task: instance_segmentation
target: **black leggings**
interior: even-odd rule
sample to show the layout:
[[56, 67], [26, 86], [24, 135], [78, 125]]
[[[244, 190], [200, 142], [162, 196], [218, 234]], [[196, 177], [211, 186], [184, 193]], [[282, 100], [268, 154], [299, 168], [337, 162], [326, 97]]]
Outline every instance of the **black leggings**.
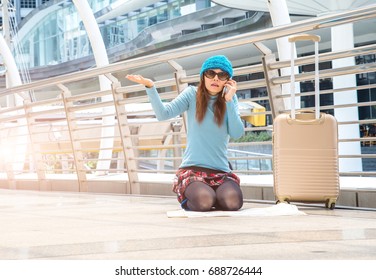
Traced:
[[243, 196], [240, 187], [237, 183], [229, 179], [215, 189], [202, 182], [198, 181], [193, 182], [188, 185], [184, 193], [187, 200], [185, 205], [188, 210], [197, 211], [210, 211], [214, 206], [216, 210], [233, 211], [239, 210], [243, 204]]

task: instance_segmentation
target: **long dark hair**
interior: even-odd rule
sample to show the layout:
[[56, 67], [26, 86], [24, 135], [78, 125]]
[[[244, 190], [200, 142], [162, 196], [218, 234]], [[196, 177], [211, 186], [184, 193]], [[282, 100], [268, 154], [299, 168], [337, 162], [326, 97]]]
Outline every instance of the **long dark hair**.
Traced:
[[[200, 124], [203, 120], [206, 114], [209, 101], [211, 95], [210, 95], [205, 86], [204, 76], [202, 76], [200, 80], [200, 82], [197, 89], [196, 104], [196, 119]], [[224, 98], [219, 92], [216, 102], [214, 104], [214, 117], [215, 123], [219, 126], [221, 126], [224, 120], [226, 108], [226, 102]]]

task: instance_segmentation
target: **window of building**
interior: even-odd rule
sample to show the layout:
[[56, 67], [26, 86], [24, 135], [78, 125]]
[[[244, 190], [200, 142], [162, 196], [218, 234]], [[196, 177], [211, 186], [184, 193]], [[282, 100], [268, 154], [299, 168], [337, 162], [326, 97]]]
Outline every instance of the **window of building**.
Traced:
[[[360, 86], [365, 86], [369, 85], [376, 84], [376, 72], [371, 72], [369, 73], [362, 73], [356, 75], [357, 85]], [[376, 101], [376, 88], [370, 88], [368, 89], [362, 89], [357, 91], [358, 93], [357, 97], [359, 103], [365, 102]], [[359, 106], [359, 118], [360, 120], [376, 118], [376, 106]], [[356, 57], [356, 64], [360, 64], [373, 63], [376, 61], [376, 57], [373, 53], [369, 55], [365, 55]]]
[[[88, 42], [88, 38], [77, 11], [72, 2], [66, 2], [70, 5], [65, 5], [50, 15], [56, 19], [48, 18], [44, 18], [34, 26], [32, 30], [22, 40], [21, 44], [30, 41], [29, 53], [23, 53], [27, 56], [30, 53], [29, 67], [33, 67], [65, 62], [80, 57], [90, 55], [92, 51]], [[162, 0], [145, 8], [132, 11], [120, 16], [114, 21], [108, 21], [108, 24], [101, 24], [100, 29], [107, 48], [131, 41], [137, 37], [144, 29], [162, 22], [179, 17], [187, 13], [196, 11], [198, 2], [205, 7], [210, 5], [209, 0], [201, 0], [197, 2], [194, 0]], [[123, 1], [116, 0], [88, 0], [94, 13], [100, 11], [109, 5]], [[36, 8], [39, 4], [43, 4], [49, 2], [48, 0], [20, 0], [20, 7], [30, 9]]]
[[23, 8], [32, 8], [32, 9], [36, 8], [36, 1], [34, 0], [21, 0], [20, 3], [20, 7]]

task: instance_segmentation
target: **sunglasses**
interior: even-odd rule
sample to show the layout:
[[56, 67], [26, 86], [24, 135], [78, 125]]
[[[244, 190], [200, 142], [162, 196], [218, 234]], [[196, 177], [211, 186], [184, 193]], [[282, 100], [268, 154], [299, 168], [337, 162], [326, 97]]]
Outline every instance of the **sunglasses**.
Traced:
[[212, 70], [208, 70], [204, 72], [205, 77], [210, 78], [208, 79], [212, 79], [217, 75], [219, 80], [224, 81], [229, 80], [229, 78], [230, 78], [228, 73], [224, 72], [218, 72], [218, 73]]

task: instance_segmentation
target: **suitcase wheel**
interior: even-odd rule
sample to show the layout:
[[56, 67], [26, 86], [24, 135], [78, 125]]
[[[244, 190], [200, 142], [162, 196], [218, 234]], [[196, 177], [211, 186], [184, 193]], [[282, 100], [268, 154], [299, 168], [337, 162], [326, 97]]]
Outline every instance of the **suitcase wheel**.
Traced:
[[336, 200], [332, 199], [327, 199], [325, 203], [325, 207], [330, 209], [333, 210], [335, 208]]
[[277, 200], [276, 203], [277, 204], [281, 203], [285, 203], [290, 204], [290, 203], [289, 199], [285, 199], [283, 200]]

